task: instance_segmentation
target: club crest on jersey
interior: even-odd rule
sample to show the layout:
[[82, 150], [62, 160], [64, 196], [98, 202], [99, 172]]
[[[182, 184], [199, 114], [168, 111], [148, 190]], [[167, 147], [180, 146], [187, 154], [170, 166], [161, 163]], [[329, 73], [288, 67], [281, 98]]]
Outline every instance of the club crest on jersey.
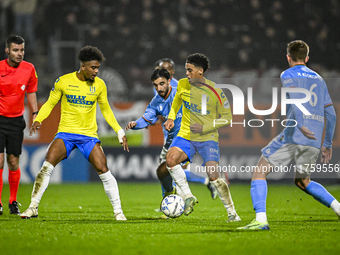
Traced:
[[95, 87], [94, 86], [90, 86], [89, 88], [91, 93], [95, 93]]
[[24, 85], [22, 85], [21, 88], [22, 91], [24, 91], [26, 86]]

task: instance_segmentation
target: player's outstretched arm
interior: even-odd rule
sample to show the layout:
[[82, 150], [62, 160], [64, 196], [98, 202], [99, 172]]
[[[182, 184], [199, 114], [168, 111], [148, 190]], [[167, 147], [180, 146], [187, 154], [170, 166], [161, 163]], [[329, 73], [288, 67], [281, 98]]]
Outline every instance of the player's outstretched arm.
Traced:
[[29, 135], [32, 136], [33, 132], [35, 134], [38, 129], [40, 129], [40, 128], [42, 124], [43, 123], [37, 122], [39, 121], [34, 121], [34, 122], [31, 127], [30, 130], [30, 131]]
[[328, 148], [324, 146], [322, 146], [321, 151], [322, 155], [321, 156], [321, 162], [323, 163], [327, 163], [325, 164], [329, 163], [330, 159], [331, 161], [332, 155], [332, 148]]
[[125, 128], [125, 130], [134, 129], [135, 126], [136, 128], [137, 123], [134, 121], [129, 122], [128, 124]]
[[170, 131], [174, 126], [174, 120], [172, 119], [168, 119], [164, 124], [165, 129], [168, 131]]
[[315, 134], [306, 127], [304, 126], [302, 126], [300, 130], [304, 136], [308, 138], [308, 139], [317, 140], [317, 137], [316, 139]]

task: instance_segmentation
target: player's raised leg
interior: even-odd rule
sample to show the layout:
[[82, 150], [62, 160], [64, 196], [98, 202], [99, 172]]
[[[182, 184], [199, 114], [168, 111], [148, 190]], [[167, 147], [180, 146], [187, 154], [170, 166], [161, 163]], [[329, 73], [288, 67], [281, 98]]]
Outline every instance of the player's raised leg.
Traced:
[[31, 202], [28, 209], [21, 214], [21, 218], [25, 219], [34, 218], [38, 217], [38, 207], [40, 203], [42, 197], [49, 184], [50, 177], [54, 168], [61, 160], [65, 158], [67, 154], [64, 142], [62, 139], [56, 139], [52, 141], [49, 147], [42, 167], [37, 175], [34, 183], [33, 190], [31, 196]]
[[102, 182], [104, 187], [105, 192], [109, 198], [110, 201], [113, 207], [114, 215], [117, 220], [127, 220], [123, 212], [121, 204], [118, 186], [116, 180], [107, 166], [107, 162], [106, 157], [99, 143], [96, 143], [91, 152], [89, 156], [89, 161], [97, 171]]
[[[166, 155], [168, 151], [169, 150], [164, 147], [166, 146], [163, 146], [159, 159], [159, 163], [160, 163], [156, 171], [157, 176], [161, 184], [162, 192], [162, 197], [164, 197], [171, 194], [175, 194], [176, 192], [175, 187], [174, 189], [174, 184], [173, 180], [171, 176], [166, 168]], [[156, 209], [159, 210], [161, 209]]]
[[173, 180], [166, 167], [166, 162], [162, 162], [158, 167], [156, 171], [157, 175], [158, 178], [161, 184], [163, 193], [163, 197], [167, 196], [171, 194], [175, 194], [176, 192], [176, 190], [174, 186], [173, 185]]
[[194, 197], [191, 191], [184, 172], [180, 164], [188, 158], [187, 154], [181, 149], [178, 147], [171, 147], [168, 152], [166, 156], [166, 160], [167, 168], [170, 174], [177, 185], [183, 192], [185, 197], [185, 204], [184, 215], [188, 215], [193, 211], [193, 207], [198, 201], [196, 197]]

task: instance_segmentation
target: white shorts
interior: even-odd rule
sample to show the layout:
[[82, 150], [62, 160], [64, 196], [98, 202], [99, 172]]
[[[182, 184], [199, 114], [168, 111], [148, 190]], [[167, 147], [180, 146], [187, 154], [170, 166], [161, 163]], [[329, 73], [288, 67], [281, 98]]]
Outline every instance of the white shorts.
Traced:
[[264, 158], [272, 165], [275, 167], [288, 166], [289, 163], [294, 159], [296, 163], [296, 168], [292, 169], [302, 174], [310, 174], [310, 170], [312, 169], [311, 164], [315, 164], [320, 152], [320, 149], [312, 146], [304, 145], [292, 144], [284, 143], [280, 141], [275, 137], [268, 145], [261, 150]]
[[[166, 146], [163, 146], [161, 153], [159, 157], [159, 164], [161, 164], [166, 161], [166, 155], [168, 151], [169, 150], [164, 147]], [[185, 162], [183, 164], [183, 162], [180, 164], [182, 167], [189, 164], [191, 162], [187, 161]]]

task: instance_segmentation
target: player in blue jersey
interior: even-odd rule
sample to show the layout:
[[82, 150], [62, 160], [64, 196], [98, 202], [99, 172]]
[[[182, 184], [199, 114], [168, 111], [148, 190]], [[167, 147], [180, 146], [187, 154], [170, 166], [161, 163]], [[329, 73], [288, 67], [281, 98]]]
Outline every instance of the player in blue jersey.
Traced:
[[[175, 72], [175, 64], [173, 60], [169, 58], [163, 58], [159, 60], [154, 64], [156, 70], [157, 69], [165, 69], [169, 72], [170, 76], [170, 86], [174, 89], [176, 90], [177, 88], [178, 80], [173, 77]], [[160, 115], [151, 123], [154, 124], [158, 120], [162, 123], [166, 122], [165, 121], [164, 117], [161, 115]], [[164, 141], [168, 140], [167, 139], [168, 131], [165, 130], [164, 126], [162, 126], [164, 138]], [[153, 88], [154, 92], [154, 96], [156, 96], [158, 94], [156, 89], [155, 87]], [[164, 156], [165, 158], [165, 153]]]
[[[170, 110], [173, 99], [176, 93], [176, 88], [171, 87], [171, 77], [169, 72], [166, 69], [160, 68], [154, 71], [151, 77], [153, 84], [157, 91], [157, 95], [152, 100], [149, 104], [143, 116], [137, 120], [129, 122], [125, 130], [132, 129], [136, 130], [145, 128], [151, 124], [160, 116], [166, 120]], [[174, 137], [176, 137], [181, 125], [182, 112], [179, 111], [175, 122], [175, 126], [169, 132], [165, 130], [165, 142], [159, 160], [160, 165], [157, 169], [157, 175], [162, 185], [163, 192], [163, 196], [175, 193], [176, 190], [174, 189], [171, 175], [167, 171], [165, 162], [168, 149], [171, 144]], [[185, 170], [188, 181], [206, 184], [214, 200], [217, 196], [217, 190], [210, 184], [209, 179], [190, 172], [189, 170]], [[181, 190], [177, 188], [177, 192], [181, 195]]]
[[[173, 60], [169, 58], [163, 58], [155, 62], [155, 69], [165, 69], [169, 72], [171, 80], [170, 81], [170, 86], [173, 88], [177, 88], [178, 80], [174, 78], [175, 70], [175, 64]], [[156, 89], [154, 86], [154, 96], [156, 96], [158, 94]], [[164, 130], [165, 132], [165, 129]]]
[[[163, 59], [159, 59], [154, 65], [156, 70], [157, 69], [165, 69], [169, 72], [170, 76], [170, 85], [176, 92], [178, 81], [178, 80], [173, 77], [175, 72], [175, 64], [173, 60], [169, 58], [161, 58]], [[158, 115], [152, 122], [152, 124], [157, 123], [155, 122], [160, 121], [162, 123], [166, 122], [165, 121], [165, 119], [162, 115]], [[168, 140], [167, 139], [168, 133], [169, 132], [165, 130], [164, 126], [162, 126], [163, 131], [164, 141]], [[158, 95], [158, 93], [155, 86], [154, 85], [153, 91], [154, 89], [154, 97]], [[162, 150], [161, 156], [161, 158], [163, 153], [165, 158], [166, 151], [165, 154]]]
[[[305, 42], [298, 40], [288, 44], [287, 49], [287, 58], [290, 68], [284, 71], [281, 75], [281, 81], [284, 88], [302, 88], [311, 92], [312, 96], [308, 102], [302, 104], [311, 115], [305, 114], [294, 104], [289, 104], [287, 108], [287, 119], [291, 119], [290, 123], [286, 124], [286, 128], [265, 147], [262, 150], [262, 155], [252, 175], [251, 188], [251, 196], [254, 209], [256, 213], [256, 218], [249, 224], [238, 229], [259, 230], [264, 230], [269, 229], [266, 212], [267, 185], [266, 176], [275, 168], [287, 166], [293, 158], [296, 163], [296, 168], [294, 183], [302, 190], [327, 207], [331, 207], [340, 219], [340, 204], [322, 185], [310, 179], [310, 175], [313, 170], [321, 148], [321, 163], [328, 164], [332, 156], [332, 141], [334, 133], [336, 120], [336, 116], [328, 90], [325, 82], [320, 75], [307, 67], [309, 48]], [[289, 92], [286, 96], [290, 99], [300, 99], [305, 97], [305, 93]], [[324, 142], [322, 143], [322, 136], [324, 129], [324, 119], [327, 118]]]

